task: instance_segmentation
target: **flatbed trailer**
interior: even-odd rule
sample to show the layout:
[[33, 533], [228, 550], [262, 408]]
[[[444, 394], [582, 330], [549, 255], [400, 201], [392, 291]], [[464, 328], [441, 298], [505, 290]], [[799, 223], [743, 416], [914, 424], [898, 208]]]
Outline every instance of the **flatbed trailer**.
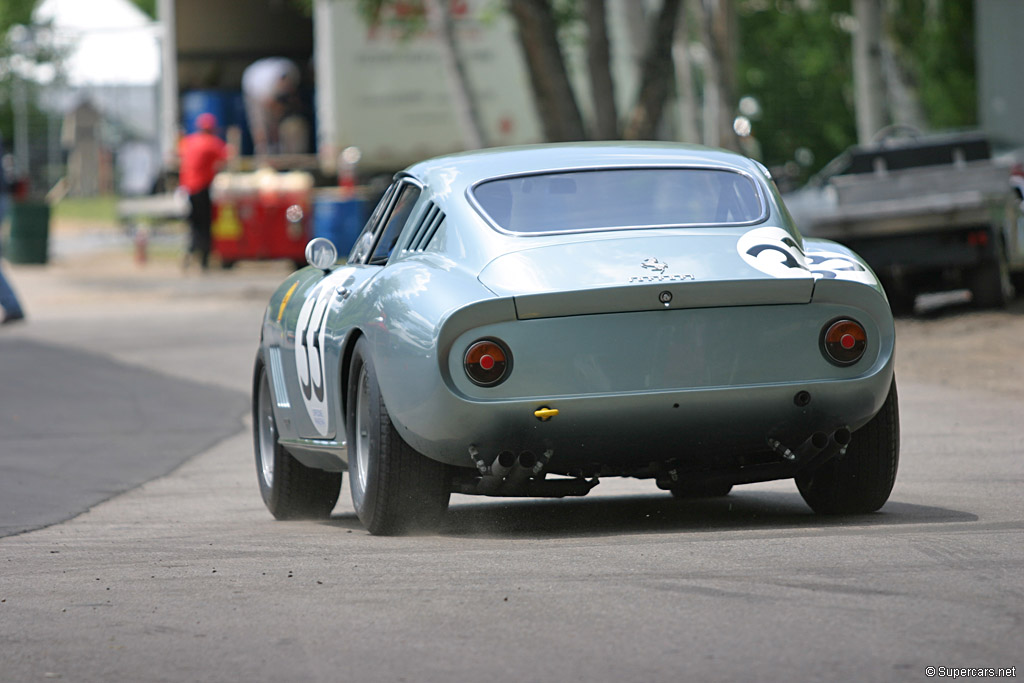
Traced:
[[960, 288], [970, 289], [974, 303], [980, 307], [1003, 307], [1014, 295], [1014, 282], [1024, 274], [1024, 215], [1021, 210], [1021, 198], [1010, 182], [1012, 162], [992, 159], [987, 141], [979, 135], [958, 135], [884, 143], [879, 146], [854, 148], [832, 165], [834, 171], [813, 188], [807, 188], [787, 197], [787, 204], [806, 235], [839, 241], [861, 254], [883, 282], [894, 310], [911, 311], [917, 294]]

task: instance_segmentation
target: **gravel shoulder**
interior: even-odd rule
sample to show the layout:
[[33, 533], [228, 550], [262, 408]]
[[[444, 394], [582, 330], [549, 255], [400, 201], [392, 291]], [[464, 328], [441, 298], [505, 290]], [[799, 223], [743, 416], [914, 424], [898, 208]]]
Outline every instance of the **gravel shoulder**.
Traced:
[[990, 391], [1018, 400], [1024, 399], [1024, 299], [1018, 299], [1005, 311], [979, 311], [963, 306], [951, 306], [914, 318], [897, 319], [897, 357], [896, 370], [898, 379], [936, 384], [957, 389]]

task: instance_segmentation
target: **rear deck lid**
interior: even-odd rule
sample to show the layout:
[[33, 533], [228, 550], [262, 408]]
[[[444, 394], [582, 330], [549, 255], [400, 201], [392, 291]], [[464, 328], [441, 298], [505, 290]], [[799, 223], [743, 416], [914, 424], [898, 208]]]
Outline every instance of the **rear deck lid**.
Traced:
[[740, 232], [733, 230], [690, 230], [653, 236], [597, 237], [546, 245], [505, 254], [488, 264], [479, 275], [480, 282], [500, 296], [513, 296], [519, 319], [663, 309], [809, 303], [813, 292], [815, 276], [808, 268], [801, 247], [789, 233], [779, 228], [764, 227]]

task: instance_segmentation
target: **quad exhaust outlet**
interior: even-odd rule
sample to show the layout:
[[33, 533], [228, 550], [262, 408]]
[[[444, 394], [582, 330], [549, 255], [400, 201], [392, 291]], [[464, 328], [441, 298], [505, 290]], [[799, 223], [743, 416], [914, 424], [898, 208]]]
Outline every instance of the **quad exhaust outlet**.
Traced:
[[815, 432], [795, 449], [790, 449], [777, 440], [768, 438], [768, 443], [775, 452], [801, 470], [815, 467], [835, 457], [844, 455], [852, 437], [850, 430], [844, 426], [828, 434], [821, 432]]
[[480, 474], [479, 479], [458, 486], [457, 493], [506, 497], [547, 497], [556, 498], [586, 495], [598, 482], [597, 478], [587, 480], [581, 477], [569, 479], [545, 479], [545, 469], [554, 453], [552, 449], [547, 449], [539, 457], [530, 451], [523, 451], [517, 456], [509, 450], [502, 451], [489, 466], [475, 446], [470, 446], [469, 452]]

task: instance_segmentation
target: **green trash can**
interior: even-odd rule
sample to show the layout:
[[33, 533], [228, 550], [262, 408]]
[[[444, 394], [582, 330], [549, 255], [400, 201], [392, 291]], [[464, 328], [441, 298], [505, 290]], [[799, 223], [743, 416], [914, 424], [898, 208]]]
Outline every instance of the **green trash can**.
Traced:
[[7, 244], [3, 253], [5, 258], [12, 263], [23, 264], [45, 264], [48, 260], [48, 241], [50, 208], [45, 202], [16, 202], [10, 206], [10, 229]]

